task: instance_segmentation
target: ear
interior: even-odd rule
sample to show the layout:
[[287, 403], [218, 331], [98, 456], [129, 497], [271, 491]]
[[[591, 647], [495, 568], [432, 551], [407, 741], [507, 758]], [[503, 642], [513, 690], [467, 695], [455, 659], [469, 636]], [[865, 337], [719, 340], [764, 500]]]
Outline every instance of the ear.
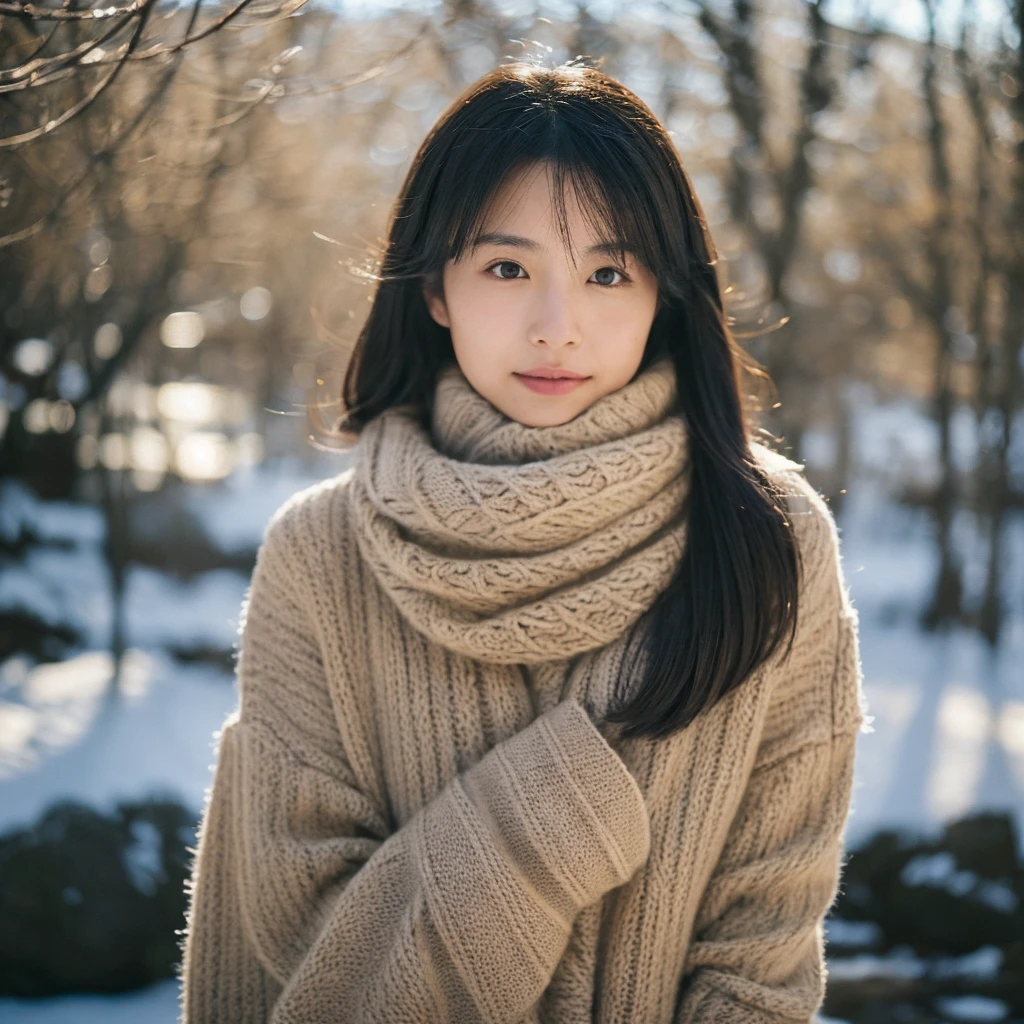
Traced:
[[440, 326], [450, 328], [450, 320], [446, 303], [443, 294], [442, 284], [436, 275], [430, 275], [424, 279], [422, 291], [430, 315]]

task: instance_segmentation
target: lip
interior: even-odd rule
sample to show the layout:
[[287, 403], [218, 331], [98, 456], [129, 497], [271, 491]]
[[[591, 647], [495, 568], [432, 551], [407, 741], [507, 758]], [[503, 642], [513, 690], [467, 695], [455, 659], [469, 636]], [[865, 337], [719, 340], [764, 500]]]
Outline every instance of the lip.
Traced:
[[572, 391], [590, 378], [574, 371], [553, 367], [538, 367], [528, 371], [513, 374], [519, 381], [536, 393], [551, 395], [562, 395]]
[[516, 375], [519, 376], [525, 376], [555, 379], [586, 379], [586, 375], [565, 368], [546, 366], [540, 366]]

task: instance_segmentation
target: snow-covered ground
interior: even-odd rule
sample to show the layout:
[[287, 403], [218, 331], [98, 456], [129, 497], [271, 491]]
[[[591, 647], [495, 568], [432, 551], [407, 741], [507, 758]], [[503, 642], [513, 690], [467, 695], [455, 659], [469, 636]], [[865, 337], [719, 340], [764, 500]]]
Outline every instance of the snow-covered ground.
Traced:
[[[17, 487], [5, 487], [0, 495], [0, 530], [15, 532], [17, 518], [29, 520], [38, 534], [55, 545], [33, 549], [23, 565], [5, 570], [0, 581], [0, 608], [27, 604], [53, 623], [73, 623], [85, 639], [84, 649], [60, 663], [35, 665], [29, 657], [18, 654], [0, 665], [0, 832], [31, 823], [52, 800], [69, 797], [106, 809], [118, 800], [158, 792], [173, 794], [197, 809], [201, 808], [214, 756], [214, 735], [238, 695], [231, 672], [206, 663], [181, 664], [167, 650], [203, 647], [226, 651], [236, 643], [240, 611], [249, 576], [218, 568], [184, 582], [147, 566], [133, 566], [127, 574], [125, 604], [128, 651], [123, 661], [119, 693], [110, 693], [111, 659], [105, 648], [113, 620], [107, 578], [98, 547], [103, 525], [95, 509], [63, 503], [39, 503]], [[268, 518], [294, 492], [345, 467], [336, 458], [309, 466], [302, 463], [240, 474], [219, 489], [195, 489], [188, 501], [216, 544], [227, 555], [257, 548]]]
[[[962, 628], [931, 635], [918, 630], [914, 617], [932, 580], [932, 560], [923, 513], [893, 506], [875, 487], [867, 483], [851, 487], [840, 523], [844, 570], [860, 620], [860, 644], [872, 731], [859, 735], [854, 801], [847, 834], [853, 845], [882, 825], [929, 829], [972, 810], [1003, 808], [1013, 810], [1021, 827], [1024, 823], [1024, 616], [1020, 614], [1020, 594], [1007, 594], [1018, 602], [999, 648], [994, 652], [976, 633]], [[1018, 519], [1007, 540], [1007, 590], [1019, 589], [1024, 573], [1024, 525]], [[1024, 830], [1017, 831], [1024, 852]]]
[[7, 1024], [176, 1024], [178, 1017], [178, 982], [170, 979], [135, 992], [112, 995], [78, 995], [39, 1000], [29, 1000], [0, 998], [0, 1019]]
[[[178, 984], [173, 980], [159, 983], [139, 992], [116, 996], [74, 996], [43, 1000], [26, 1000], [0, 999], [0, 1019], [9, 1024], [142, 1024], [176, 1024], [178, 1017]], [[845, 1022], [819, 1015], [813, 1024], [843, 1024]], [[957, 1020], [999, 1020], [999, 1017], [956, 1017]]]
[[[231, 677], [218, 669], [200, 665], [179, 665], [163, 653], [132, 648], [125, 659], [121, 692], [114, 698], [107, 694], [112, 662], [107, 652], [91, 651], [59, 664], [42, 666], [25, 672], [17, 700], [0, 701], [0, 832], [32, 823], [46, 806], [58, 798], [75, 799], [109, 811], [117, 800], [159, 793], [177, 797], [194, 808], [200, 809], [214, 759], [213, 734], [235, 702], [235, 689]], [[3, 676], [4, 686], [11, 685], [12, 673]]]

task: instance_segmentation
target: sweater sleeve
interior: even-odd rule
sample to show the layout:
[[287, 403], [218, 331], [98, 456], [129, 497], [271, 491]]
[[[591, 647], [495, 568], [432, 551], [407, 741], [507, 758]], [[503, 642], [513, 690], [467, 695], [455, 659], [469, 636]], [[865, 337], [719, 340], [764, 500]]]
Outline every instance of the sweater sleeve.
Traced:
[[[810, 1024], [821, 1005], [826, 987], [823, 922], [837, 895], [841, 877], [845, 829], [852, 796], [856, 740], [865, 718], [856, 611], [850, 604], [839, 563], [836, 529], [820, 499], [812, 499], [814, 551], [805, 567], [809, 584], [802, 591], [800, 620], [794, 650], [779, 672], [790, 672], [825, 690], [826, 700], [808, 703], [782, 685], [781, 716], [788, 728], [762, 740], [749, 781], [699, 910], [683, 973], [673, 1024]], [[807, 713], [810, 706], [823, 706], [825, 716]]]
[[494, 748], [435, 795], [403, 827], [389, 828], [387, 810], [358, 781], [341, 742], [316, 633], [317, 596], [286, 519], [273, 520], [261, 547], [244, 610], [238, 670], [240, 704], [221, 729], [217, 762], [200, 825], [183, 943], [181, 1021], [185, 1024], [212, 1022], [295, 1024], [344, 1021], [519, 1021], [540, 997], [562, 956], [576, 913], [631, 877], [649, 854], [650, 834], [645, 800], [628, 769], [576, 701], [564, 701]]

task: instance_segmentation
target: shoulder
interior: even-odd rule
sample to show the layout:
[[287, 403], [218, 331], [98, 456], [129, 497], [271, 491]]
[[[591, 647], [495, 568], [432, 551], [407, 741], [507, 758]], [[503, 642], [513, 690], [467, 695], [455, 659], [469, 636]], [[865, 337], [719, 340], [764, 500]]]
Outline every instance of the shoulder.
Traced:
[[754, 458], [785, 503], [785, 509], [795, 540], [801, 564], [801, 574], [806, 588], [838, 579], [843, 588], [843, 597], [846, 601], [845, 586], [842, 580], [840, 531], [833, 513], [827, 502], [806, 477], [803, 465], [758, 442], [753, 442], [750, 447]]
[[807, 742], [816, 735], [821, 740], [860, 727], [866, 708], [860, 667], [858, 613], [851, 596], [843, 565], [839, 527], [827, 502], [806, 477], [803, 466], [759, 444], [750, 447], [784, 501], [799, 555], [800, 579], [796, 631], [791, 652], [783, 646], [773, 655], [774, 676], [772, 704], [764, 731], [765, 750], [762, 755], [766, 760], [777, 760], [784, 752]]
[[350, 466], [341, 472], [297, 491], [284, 501], [272, 514], [265, 527], [257, 560], [270, 563], [286, 559], [301, 566], [313, 575], [326, 569], [339, 546], [344, 544], [348, 530], [347, 497], [348, 487], [354, 468]]

